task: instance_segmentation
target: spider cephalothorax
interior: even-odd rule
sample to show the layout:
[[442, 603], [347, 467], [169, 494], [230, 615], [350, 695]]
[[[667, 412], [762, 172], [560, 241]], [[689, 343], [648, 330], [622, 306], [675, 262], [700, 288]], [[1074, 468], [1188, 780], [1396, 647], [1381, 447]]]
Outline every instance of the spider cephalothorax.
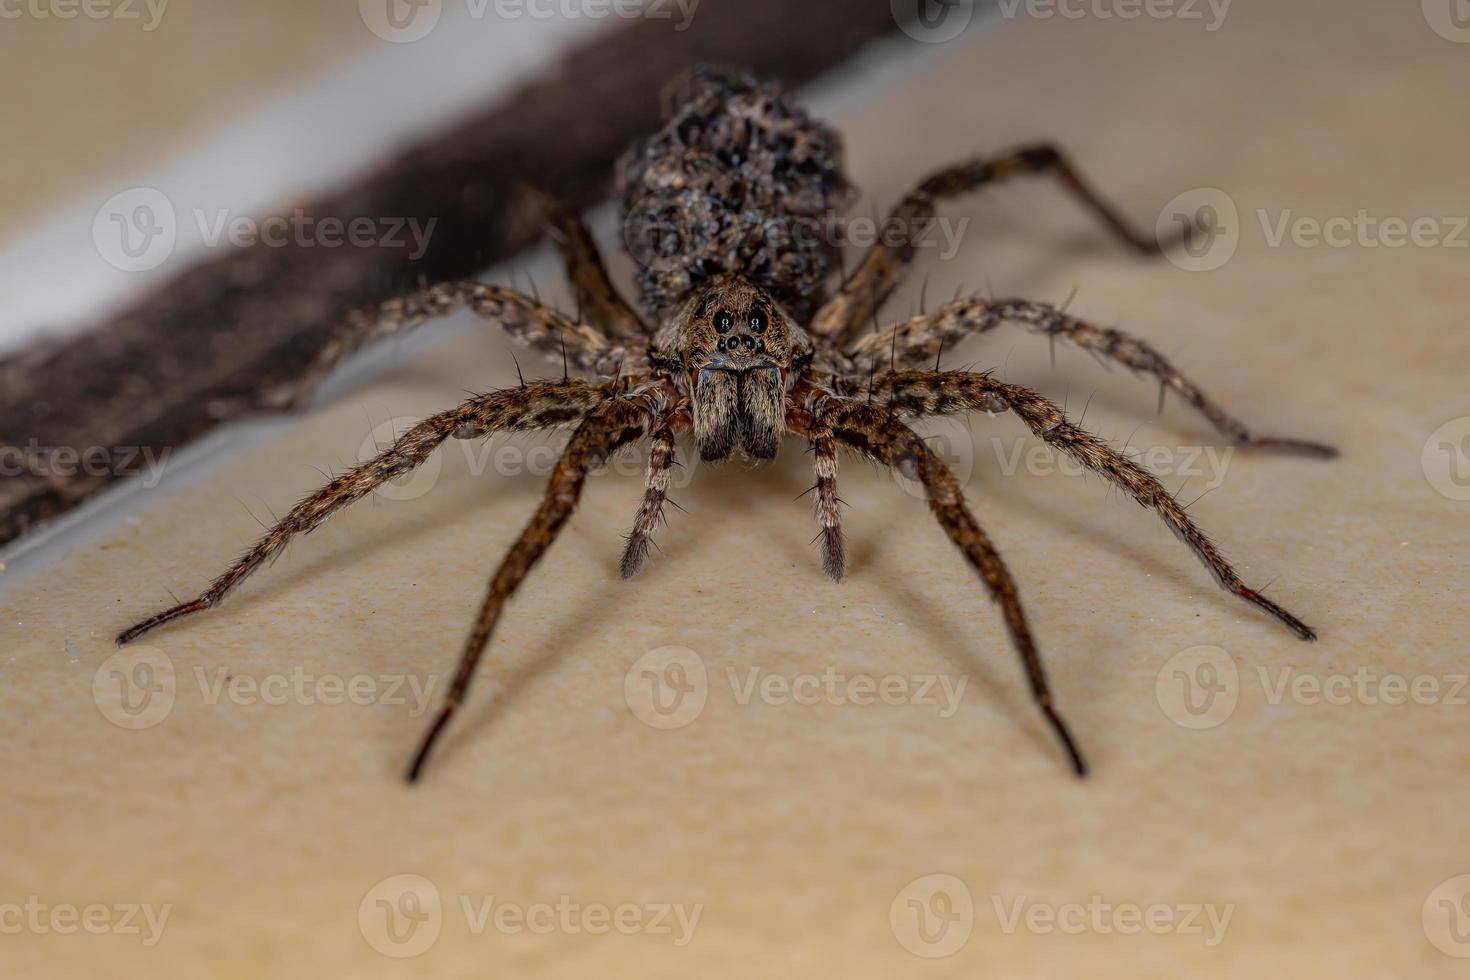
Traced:
[[651, 359], [691, 402], [694, 438], [704, 461], [724, 460], [737, 450], [756, 460], [774, 458], [785, 430], [785, 401], [800, 368], [811, 361], [812, 342], [767, 292], [736, 276], [720, 275], [700, 286], [657, 336]]
[[1335, 451], [1317, 443], [1255, 436], [1148, 344], [1115, 329], [1103, 328], [1041, 302], [964, 297], [882, 329], [872, 323], [916, 255], [914, 245], [941, 200], [1024, 174], [1054, 175], [1117, 236], [1140, 252], [1154, 253], [1160, 243], [1137, 233], [1097, 196], [1057, 149], [1041, 144], [943, 169], [929, 176], [895, 206], [881, 239], [839, 284], [826, 281], [836, 243], [786, 237], [799, 223], [839, 206], [847, 194], [836, 136], [795, 109], [782, 91], [736, 74], [700, 70], [680, 84], [667, 125], [628, 153], [620, 168], [620, 186], [630, 202], [628, 241], [652, 324], [620, 298], [582, 222], [554, 207], [547, 210], [548, 228], [569, 270], [580, 313], [574, 318], [516, 291], [477, 282], [445, 282], [353, 315], [295, 388], [276, 400], [296, 403], [339, 359], [367, 341], [465, 307], [598, 380], [538, 380], [478, 396], [416, 424], [373, 459], [342, 474], [296, 506], [197, 597], [139, 623], [118, 636], [121, 644], [172, 620], [213, 606], [297, 535], [314, 529], [334, 512], [425, 461], [444, 440], [575, 425], [539, 508], [495, 572], [466, 642], [445, 703], [410, 764], [409, 779], [417, 779], [436, 740], [463, 700], [504, 606], [573, 513], [589, 471], [622, 445], [649, 440], [647, 486], [619, 565], [624, 579], [641, 571], [662, 518], [679, 434], [689, 434], [705, 460], [773, 457], [785, 434], [805, 438], [812, 452], [823, 568], [834, 581], [843, 578], [846, 562], [836, 481], [839, 449], [895, 469], [923, 486], [930, 512], [998, 603], [1036, 703], [1081, 776], [1086, 763], [1057, 711], [1014, 579], [967, 504], [959, 481], [908, 424], [913, 419], [977, 410], [1011, 413], [1032, 433], [1149, 508], [1198, 558], [1222, 587], [1278, 619], [1305, 640], [1316, 636], [1300, 619], [1247, 585], [1159, 480], [1126, 455], [1082, 428], [1042, 394], [983, 373], [939, 370], [938, 358], [947, 344], [1012, 323], [1155, 378], [1240, 446], [1326, 457]]

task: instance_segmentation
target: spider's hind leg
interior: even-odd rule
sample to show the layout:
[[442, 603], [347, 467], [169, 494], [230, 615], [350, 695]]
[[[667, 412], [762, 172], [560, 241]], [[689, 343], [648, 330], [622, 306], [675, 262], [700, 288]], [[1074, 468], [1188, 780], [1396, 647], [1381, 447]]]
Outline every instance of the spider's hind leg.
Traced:
[[542, 382], [476, 397], [453, 410], [426, 418], [405, 431], [394, 444], [371, 460], [345, 472], [300, 502], [196, 598], [165, 610], [125, 630], [116, 639], [121, 646], [151, 630], [179, 618], [212, 608], [263, 564], [280, 553], [295, 536], [312, 531], [340, 509], [367, 495], [380, 485], [421, 465], [443, 442], [469, 426], [484, 432], [509, 429], [520, 430], [550, 427], [580, 418], [603, 398], [603, 391], [584, 381], [573, 379], [562, 382]]
[[[1051, 143], [1029, 145], [1000, 156], [974, 160], [931, 173], [893, 209], [886, 221], [880, 243], [871, 247], [855, 271], [813, 317], [812, 332], [832, 338], [839, 348], [845, 347], [867, 328], [873, 316], [900, 283], [914, 257], [921, 235], [935, 218], [937, 201], [966, 194], [996, 182], [1027, 175], [1051, 175], [1059, 179], [1063, 187], [1098, 217], [1114, 236], [1137, 252], [1150, 255], [1159, 254], [1168, 244], [1135, 229], [1087, 182], [1065, 154]], [[1193, 228], [1182, 228], [1181, 236], [1193, 234]]]
[[1001, 608], [1009, 634], [1023, 664], [1033, 699], [1067, 754], [1075, 773], [1080, 777], [1087, 774], [1087, 764], [1066, 723], [1057, 710], [1039, 652], [1028, 625], [1015, 583], [997, 550], [964, 503], [961, 487], [949, 469], [917, 434], [886, 409], [848, 402], [829, 407], [804, 426], [811, 437], [828, 425], [835, 439], [855, 452], [896, 469], [924, 485], [932, 515], [985, 583]]
[[576, 294], [579, 307], [590, 322], [603, 329], [614, 341], [646, 344], [651, 332], [640, 316], [623, 298], [611, 282], [601, 255], [583, 221], [559, 202], [539, 191], [529, 194], [543, 215], [550, 236], [562, 259]]
[[469, 307], [480, 317], [502, 326], [513, 338], [559, 359], [565, 354], [569, 366], [608, 375], [622, 358], [622, 350], [597, 328], [570, 317], [512, 289], [475, 281], [448, 281], [352, 312], [294, 380], [263, 393], [261, 409], [287, 411], [300, 408], [341, 361], [371, 342], [409, 330], [432, 318], [444, 317]]
[[1055, 404], [1031, 389], [998, 381], [986, 375], [963, 372], [901, 372], [878, 379], [879, 393], [888, 407], [903, 415], [918, 417], [981, 409], [1009, 408], [1040, 439], [1064, 452], [1089, 469], [1125, 491], [1141, 506], [1153, 510], [1178, 539], [1191, 549], [1221, 587], [1272, 615], [1304, 640], [1316, 640], [1316, 633], [1292, 613], [1245, 584], [1208, 535], [1187, 514], [1184, 508], [1154, 476], [1100, 438], [1074, 424]]
[[1165, 391], [1172, 390], [1208, 420], [1218, 430], [1243, 448], [1323, 458], [1336, 457], [1335, 447], [1299, 439], [1254, 435], [1245, 425], [1208, 396], [1149, 343], [1117, 329], [1100, 327], [1047, 304], [1028, 300], [990, 300], [976, 299], [956, 301], [925, 315], [915, 317], [883, 333], [867, 336], [854, 345], [851, 356], [861, 364], [879, 356], [891, 356], [898, 364], [912, 366], [934, 360], [943, 349], [966, 336], [987, 332], [1004, 323], [1022, 324], [1051, 339], [1061, 338], [1103, 358], [1159, 380], [1161, 408]]
[[629, 400], [615, 399], [605, 402], [580, 425], [553, 470], [542, 503], [495, 571], [463, 651], [444, 703], [424, 737], [407, 773], [408, 782], [417, 781], [435, 744], [462, 703], [506, 602], [556, 539], [579, 502], [588, 472], [605, 461], [613, 452], [642, 435], [646, 427], [644, 409]]

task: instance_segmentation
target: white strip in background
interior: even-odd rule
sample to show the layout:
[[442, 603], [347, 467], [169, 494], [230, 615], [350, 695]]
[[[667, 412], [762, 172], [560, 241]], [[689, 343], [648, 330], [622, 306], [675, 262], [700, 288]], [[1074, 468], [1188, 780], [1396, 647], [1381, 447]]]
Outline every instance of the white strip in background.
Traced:
[[332, 189], [398, 150], [495, 101], [577, 42], [622, 23], [603, 18], [543, 19], [496, 16], [494, 4], [434, 0], [414, 6], [401, 0], [360, 0], [366, 36], [372, 19], [381, 34], [396, 36], [386, 21], [371, 14], [396, 7], [417, 13], [397, 42], [373, 38], [365, 52], [259, 108], [224, 122], [194, 146], [153, 170], [121, 175], [17, 233], [0, 248], [0, 351], [15, 347], [38, 333], [68, 332], [200, 261], [203, 250], [229, 248], [225, 236], [209, 243], [223, 221], [268, 215], [284, 204]]

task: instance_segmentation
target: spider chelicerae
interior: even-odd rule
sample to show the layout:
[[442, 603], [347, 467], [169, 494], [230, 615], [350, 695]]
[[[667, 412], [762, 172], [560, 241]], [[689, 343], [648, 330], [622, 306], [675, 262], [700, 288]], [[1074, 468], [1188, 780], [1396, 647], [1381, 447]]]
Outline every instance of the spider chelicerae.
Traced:
[[[1225, 589], [1270, 614], [1306, 641], [1316, 636], [1299, 618], [1248, 586], [1159, 480], [1034, 391], [979, 373], [938, 369], [945, 344], [1012, 323], [1156, 378], [1162, 394], [1171, 389], [1240, 446], [1330, 458], [1335, 450], [1317, 443], [1255, 436], [1145, 342], [1040, 302], [966, 297], [881, 328], [877, 313], [906, 273], [939, 201], [1022, 175], [1052, 175], [1135, 252], [1156, 254], [1163, 243], [1133, 231], [1054, 146], [1037, 145], [939, 170], [901, 200], [884, 224], [881, 239], [829, 294], [826, 288], [840, 258], [829, 224], [851, 198], [837, 135], [796, 108], [781, 88], [737, 73], [701, 67], [668, 87], [663, 128], [630, 148], [617, 166], [626, 237], [648, 321], [619, 296], [582, 221], [536, 195], [580, 305], [574, 318], [511, 289], [474, 281], [442, 283], [355, 313], [292, 388], [271, 395], [277, 405], [298, 405], [338, 361], [365, 343], [466, 307], [516, 338], [563, 359], [563, 376], [483, 394], [413, 425], [384, 451], [303, 499], [199, 596], [142, 621], [117, 637], [120, 645], [173, 620], [214, 606], [297, 535], [314, 529], [333, 513], [424, 462], [446, 439], [476, 439], [498, 432], [574, 427], [539, 507], [492, 577], [443, 704], [409, 765], [408, 780], [417, 780], [436, 741], [462, 702], [506, 603], [573, 514], [588, 474], [621, 447], [649, 439], [646, 490], [621, 557], [621, 575], [629, 579], [642, 569], [666, 506], [678, 435], [689, 434], [703, 461], [773, 458], [787, 434], [808, 440], [815, 466], [815, 507], [825, 574], [840, 581], [846, 564], [836, 479], [840, 449], [895, 469], [924, 488], [930, 511], [999, 604], [1035, 701], [1081, 777], [1087, 772], [1083, 756], [1056, 708], [1015, 584], [993, 543], [968, 509], [959, 482], [908, 421], [973, 410], [1014, 413], [1034, 434], [1153, 510]], [[572, 377], [568, 365], [597, 380]]]

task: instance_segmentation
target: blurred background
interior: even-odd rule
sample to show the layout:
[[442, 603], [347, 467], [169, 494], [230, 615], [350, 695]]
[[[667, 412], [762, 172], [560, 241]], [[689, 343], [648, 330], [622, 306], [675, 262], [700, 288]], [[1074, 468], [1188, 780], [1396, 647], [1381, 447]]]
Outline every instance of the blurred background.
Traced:
[[[288, 0], [0, 0], [0, 416], [0, 760], [11, 787], [0, 807], [0, 971], [9, 976], [659, 976], [1454, 977], [1470, 962], [1464, 623], [1470, 504], [1470, 277], [1469, 136], [1459, 111], [1470, 82], [1470, 2], [1345, 4], [1323, 0]], [[629, 591], [615, 582], [616, 540], [641, 490], [637, 466], [597, 491], [498, 639], [476, 717], [448, 746], [441, 774], [410, 793], [397, 776], [422, 719], [414, 698], [333, 707], [300, 693], [232, 706], [227, 681], [370, 675], [421, 693], [443, 677], [484, 578], [541, 492], [536, 468], [458, 456], [316, 534], [229, 605], [120, 662], [110, 637], [150, 607], [196, 589], [293, 500], [415, 419], [517, 377], [509, 343], [463, 315], [363, 351], [293, 413], [275, 403], [350, 310], [432, 281], [475, 276], [574, 304], [519, 188], [541, 186], [583, 212], [627, 295], [632, 269], [609, 197], [616, 155], [658, 124], [662, 85], [704, 61], [782, 81], [845, 137], [857, 217], [883, 213], [934, 168], [1038, 140], [1057, 141], [1137, 227], [1164, 232], [1205, 219], [1213, 230], [1152, 263], [1118, 250], [1079, 207], [1044, 180], [999, 187], [947, 208], [955, 238], [925, 252], [884, 322], [964, 290], [1045, 299], [1152, 341], [1248, 424], [1343, 447], [1326, 465], [1239, 453], [1179, 404], [1158, 413], [1154, 386], [1014, 331], [946, 352], [945, 367], [987, 369], [1046, 391], [1177, 489], [1247, 574], [1323, 632], [1309, 648], [1229, 603], [1160, 527], [996, 420], [945, 420], [928, 429], [1013, 566], [1060, 694], [1098, 769], [1082, 786], [1069, 779], [1034, 718], [996, 613], [915, 498], [865, 466], [844, 468], [857, 571], [837, 592], [814, 571], [802, 452], [758, 472], [700, 469], [658, 566]], [[830, 672], [948, 682], [955, 710], [824, 701], [810, 708], [739, 692], [747, 668], [789, 681]], [[639, 717], [628, 678], [669, 648], [698, 666], [702, 715], [670, 732]], [[526, 376], [560, 372], [560, 362], [521, 353]], [[598, 928], [624, 909], [630, 928]]]

